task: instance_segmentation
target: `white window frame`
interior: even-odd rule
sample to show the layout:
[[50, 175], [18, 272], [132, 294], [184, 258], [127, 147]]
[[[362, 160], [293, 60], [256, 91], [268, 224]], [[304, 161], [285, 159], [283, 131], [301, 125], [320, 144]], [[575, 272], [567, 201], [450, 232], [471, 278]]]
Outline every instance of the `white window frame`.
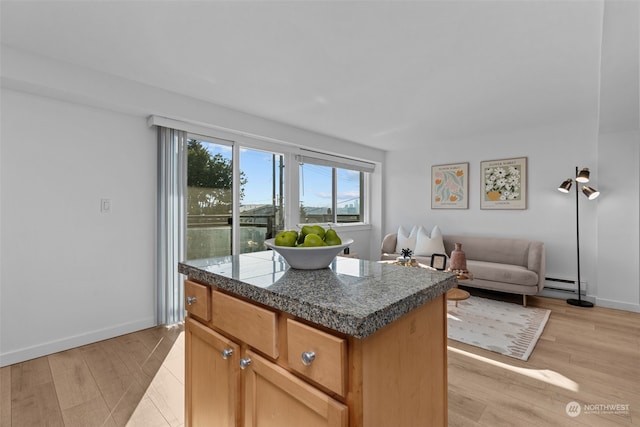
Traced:
[[[338, 223], [336, 227], [343, 227], [355, 230], [370, 229], [372, 220], [371, 216], [373, 183], [372, 178], [374, 174], [380, 174], [376, 169], [379, 165], [375, 163], [303, 148], [298, 145], [262, 136], [232, 131], [211, 126], [181, 121], [158, 116], [150, 116], [147, 122], [151, 125], [158, 125], [185, 130], [189, 137], [211, 138], [217, 140], [230, 141], [234, 146], [242, 147], [279, 153], [284, 156], [285, 166], [285, 183], [284, 187], [285, 209], [285, 228], [296, 228], [300, 225], [299, 205], [300, 201], [299, 190], [299, 161], [306, 159], [324, 160], [334, 167], [356, 170], [363, 167], [364, 175], [364, 203], [362, 209], [363, 222], [355, 223]], [[239, 219], [239, 186], [236, 192], [234, 188], [234, 201], [233, 216], [237, 211], [238, 218], [233, 218], [233, 222], [237, 223]], [[239, 162], [239, 156], [234, 152], [233, 158]], [[234, 241], [234, 252], [240, 243]], [[234, 176], [234, 183], [239, 182], [239, 176]], [[239, 175], [239, 169], [234, 164], [234, 174], [237, 169]], [[376, 186], [380, 185], [376, 179]]]

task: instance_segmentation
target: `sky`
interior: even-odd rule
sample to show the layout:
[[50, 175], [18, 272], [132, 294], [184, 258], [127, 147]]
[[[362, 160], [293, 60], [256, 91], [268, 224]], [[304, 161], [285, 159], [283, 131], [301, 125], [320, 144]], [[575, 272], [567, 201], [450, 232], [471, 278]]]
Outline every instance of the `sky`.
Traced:
[[[244, 197], [241, 204], [270, 204], [272, 200], [273, 187], [272, 153], [268, 152], [241, 148], [240, 159], [240, 166], [248, 181], [244, 187]], [[300, 199], [305, 207], [331, 207], [331, 168], [317, 165], [306, 164], [300, 174], [301, 180], [305, 187], [300, 189]], [[352, 204], [358, 198], [359, 190], [359, 173], [355, 171], [339, 170], [338, 181], [338, 207]], [[232, 155], [232, 146], [214, 143], [207, 143], [207, 150], [214, 155], [219, 153], [226, 159], [230, 160]], [[276, 156], [276, 177], [278, 173], [278, 160]], [[279, 191], [277, 183], [275, 192]]]

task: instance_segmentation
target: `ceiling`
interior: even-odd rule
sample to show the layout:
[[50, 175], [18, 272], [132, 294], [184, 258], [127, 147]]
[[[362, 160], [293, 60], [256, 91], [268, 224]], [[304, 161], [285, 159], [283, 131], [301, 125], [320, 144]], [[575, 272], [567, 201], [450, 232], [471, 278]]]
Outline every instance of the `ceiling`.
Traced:
[[84, 1], [1, 1], [1, 41], [5, 46], [115, 75], [281, 122], [378, 148], [399, 148], [576, 120], [593, 120], [597, 111], [604, 4], [598, 1], [364, 1], [291, 1], [287, 2], [209, 1]]

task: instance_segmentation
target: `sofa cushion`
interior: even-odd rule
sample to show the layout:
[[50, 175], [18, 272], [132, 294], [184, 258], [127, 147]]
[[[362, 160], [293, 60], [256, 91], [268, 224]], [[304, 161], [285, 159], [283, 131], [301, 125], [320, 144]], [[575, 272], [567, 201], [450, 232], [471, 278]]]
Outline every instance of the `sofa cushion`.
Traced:
[[422, 226], [418, 229], [414, 254], [417, 256], [430, 256], [434, 254], [445, 254], [445, 249], [443, 240], [443, 236], [438, 226], [437, 225], [432, 229], [430, 237]]
[[515, 265], [473, 260], [467, 259], [467, 269], [473, 274], [473, 278], [491, 281], [516, 284], [527, 286], [534, 286], [538, 284], [539, 277], [535, 272], [523, 267]]
[[402, 249], [409, 248], [412, 252], [415, 251], [416, 242], [418, 230], [418, 226], [414, 226], [409, 233], [403, 226], [400, 226], [398, 230], [397, 236], [397, 240], [395, 252], [396, 253], [400, 254]]
[[516, 265], [527, 267], [529, 266], [529, 251], [532, 241], [524, 239], [517, 239], [475, 236], [445, 236], [444, 241], [445, 247], [449, 253], [453, 249], [456, 242], [462, 243], [462, 249], [465, 253], [467, 259]]

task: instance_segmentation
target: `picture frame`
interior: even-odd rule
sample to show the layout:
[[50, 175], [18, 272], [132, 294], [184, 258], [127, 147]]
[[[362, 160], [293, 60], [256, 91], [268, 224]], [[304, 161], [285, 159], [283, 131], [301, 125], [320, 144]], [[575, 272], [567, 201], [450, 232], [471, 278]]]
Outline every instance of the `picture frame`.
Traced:
[[481, 185], [480, 204], [480, 209], [505, 209], [522, 210], [527, 208], [527, 157], [513, 158], [483, 161], [480, 163], [480, 181]]
[[446, 269], [446, 266], [447, 258], [445, 254], [433, 254], [432, 253], [430, 266], [435, 269], [438, 270], [442, 271]]
[[432, 165], [431, 172], [431, 209], [468, 209], [469, 205], [468, 203], [469, 163], [459, 163], [436, 165]]

